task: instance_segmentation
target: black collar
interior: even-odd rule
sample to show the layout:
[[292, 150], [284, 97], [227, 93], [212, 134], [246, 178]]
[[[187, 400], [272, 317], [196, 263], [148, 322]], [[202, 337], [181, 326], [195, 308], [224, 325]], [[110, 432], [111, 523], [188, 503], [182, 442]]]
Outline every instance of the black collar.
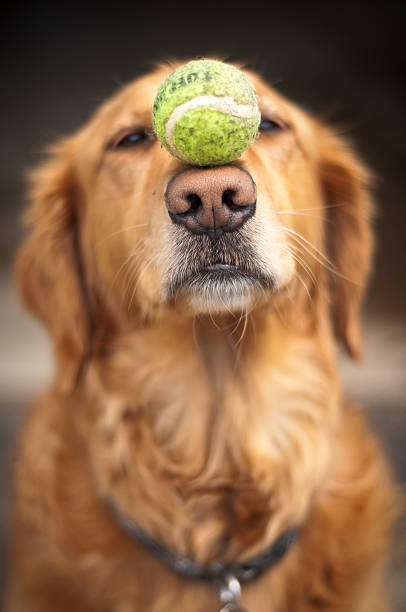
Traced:
[[297, 527], [291, 528], [283, 533], [270, 547], [260, 554], [240, 564], [235, 564], [218, 561], [205, 565], [200, 565], [190, 558], [180, 556], [169, 550], [146, 534], [133, 520], [121, 513], [117, 506], [111, 499], [107, 499], [107, 504], [120, 526], [130, 535], [175, 572], [190, 579], [209, 581], [224, 580], [225, 576], [231, 575], [236, 577], [239, 582], [246, 583], [255, 580], [262, 572], [276, 564], [287, 552], [294, 542], [298, 531]]

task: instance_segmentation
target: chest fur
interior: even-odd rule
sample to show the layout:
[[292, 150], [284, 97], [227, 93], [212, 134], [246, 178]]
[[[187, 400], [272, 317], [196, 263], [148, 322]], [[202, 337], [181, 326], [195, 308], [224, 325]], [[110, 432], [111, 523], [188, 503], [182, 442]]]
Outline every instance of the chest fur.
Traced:
[[88, 372], [92, 390], [89, 415], [92, 421], [91, 458], [98, 483], [105, 495], [111, 497], [123, 512], [133, 518], [144, 530], [181, 554], [191, 555], [201, 563], [220, 558], [233, 560], [252, 555], [265, 548], [285, 529], [300, 523], [308, 510], [310, 501], [327, 475], [329, 463], [329, 440], [335, 425], [337, 400], [337, 392], [331, 371], [308, 341], [297, 342], [275, 360], [257, 344], [255, 354], [245, 347], [238, 352], [220, 338], [208, 338], [197, 346], [186, 346], [182, 339], [174, 351], [147, 350], [153, 343], [135, 342], [117, 351], [109, 361]]

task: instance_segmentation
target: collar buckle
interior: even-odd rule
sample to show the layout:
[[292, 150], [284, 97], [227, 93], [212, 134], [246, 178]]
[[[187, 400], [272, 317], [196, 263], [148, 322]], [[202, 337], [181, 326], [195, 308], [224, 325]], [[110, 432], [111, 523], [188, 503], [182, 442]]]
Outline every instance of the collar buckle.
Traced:
[[223, 584], [221, 585], [219, 593], [221, 602], [225, 605], [221, 608], [220, 612], [249, 612], [240, 604], [241, 592], [241, 586], [239, 581], [235, 575], [231, 573], [225, 575]]

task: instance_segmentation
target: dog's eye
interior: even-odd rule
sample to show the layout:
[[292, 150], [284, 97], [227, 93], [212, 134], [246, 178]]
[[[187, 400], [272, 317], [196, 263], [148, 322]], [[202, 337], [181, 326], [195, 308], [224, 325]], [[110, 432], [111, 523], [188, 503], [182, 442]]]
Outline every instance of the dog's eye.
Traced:
[[280, 130], [284, 127], [281, 124], [275, 121], [270, 119], [262, 118], [261, 122], [259, 126], [259, 131], [262, 132], [267, 132], [267, 133], [279, 130]]
[[113, 144], [113, 148], [130, 148], [134, 147], [147, 140], [148, 140], [149, 136], [145, 130], [141, 129], [130, 133], [127, 133], [118, 138]]

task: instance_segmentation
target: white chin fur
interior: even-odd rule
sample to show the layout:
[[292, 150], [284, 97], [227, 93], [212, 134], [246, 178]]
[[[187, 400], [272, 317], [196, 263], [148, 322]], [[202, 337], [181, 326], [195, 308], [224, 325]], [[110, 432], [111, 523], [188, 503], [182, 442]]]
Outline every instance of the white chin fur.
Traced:
[[193, 311], [199, 314], [210, 313], [217, 314], [245, 310], [253, 305], [255, 298], [258, 293], [258, 286], [244, 279], [228, 279], [226, 280], [212, 280], [189, 286], [186, 292], [188, 302]]

